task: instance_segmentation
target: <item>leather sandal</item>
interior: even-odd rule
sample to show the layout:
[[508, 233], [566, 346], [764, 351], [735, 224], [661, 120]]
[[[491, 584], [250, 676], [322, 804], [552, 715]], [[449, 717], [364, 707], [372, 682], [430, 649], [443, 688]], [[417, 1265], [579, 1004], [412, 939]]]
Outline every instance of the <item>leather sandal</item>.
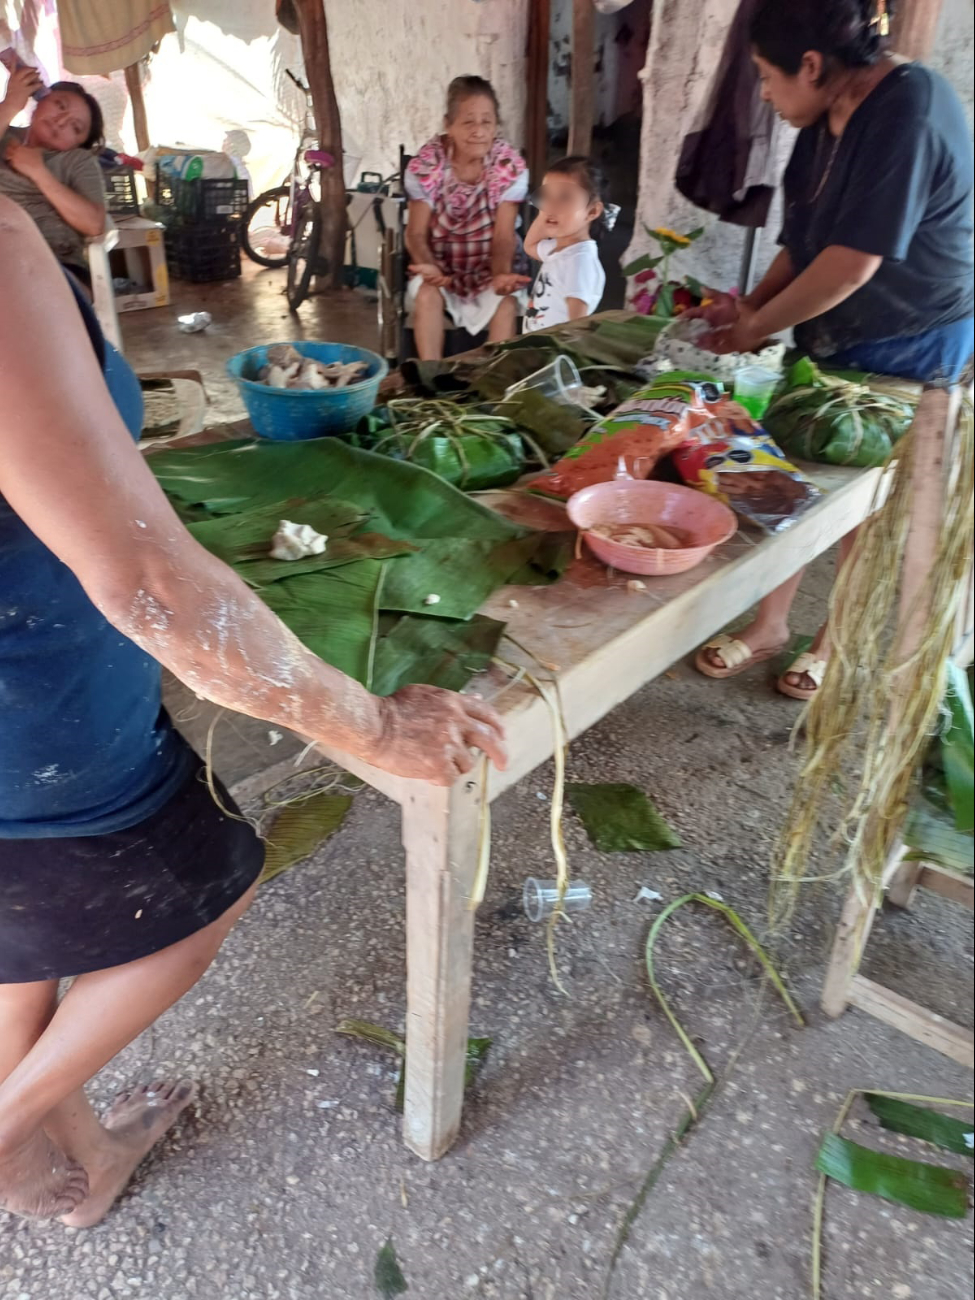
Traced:
[[[741, 640], [725, 634], [721, 634], [709, 642], [697, 652], [694, 661], [695, 668], [704, 675], [716, 679], [724, 679], [736, 676], [757, 664], [768, 660], [780, 654], [784, 648], [781, 644], [774, 647], [755, 651]], [[707, 651], [713, 651], [721, 655], [724, 665], [720, 668], [709, 661]]]

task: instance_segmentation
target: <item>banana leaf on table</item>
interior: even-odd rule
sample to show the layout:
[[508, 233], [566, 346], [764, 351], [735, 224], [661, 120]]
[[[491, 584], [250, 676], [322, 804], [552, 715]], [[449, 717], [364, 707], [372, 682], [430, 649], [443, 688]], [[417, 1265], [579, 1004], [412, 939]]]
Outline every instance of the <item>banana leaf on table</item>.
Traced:
[[[257, 587], [262, 599], [314, 653], [383, 695], [410, 681], [459, 688], [490, 660], [505, 625], [473, 616], [489, 594], [508, 582], [540, 584], [556, 579], [569, 559], [565, 539], [517, 526], [484, 507], [423, 468], [352, 448], [332, 438], [297, 444], [230, 443], [155, 454], [147, 462], [199, 541]], [[261, 558], [280, 517], [309, 523], [332, 536], [324, 555], [288, 563]]]
[[872, 387], [872, 376], [824, 372], [808, 357], [802, 357], [787, 372], [784, 389], [775, 398], [763, 418], [763, 425], [787, 454], [803, 459], [861, 468], [878, 467], [886, 461], [894, 445], [908, 428], [914, 416], [914, 404], [904, 391], [883, 390], [882, 380]]

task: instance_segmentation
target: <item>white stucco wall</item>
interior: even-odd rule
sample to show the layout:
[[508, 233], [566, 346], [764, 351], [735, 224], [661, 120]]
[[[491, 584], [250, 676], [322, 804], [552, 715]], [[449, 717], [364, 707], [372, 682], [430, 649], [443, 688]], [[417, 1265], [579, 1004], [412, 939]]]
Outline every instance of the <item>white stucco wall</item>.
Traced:
[[[691, 129], [710, 88], [730, 22], [737, 7], [737, 0], [655, 0], [651, 37], [644, 72], [644, 112], [640, 160], [640, 189], [634, 239], [623, 260], [627, 261], [652, 247], [642, 224], [686, 230], [705, 224], [707, 233], [672, 268], [693, 274], [706, 283], [721, 287], [737, 285], [745, 236], [741, 228], [721, 223], [683, 200], [672, 183], [682, 140]], [[967, 108], [971, 125], [973, 113], [973, 46], [975, 42], [972, 0], [944, 0], [934, 51], [929, 63], [948, 78]], [[775, 255], [781, 204], [774, 202], [767, 227], [759, 231], [756, 258], [759, 275]], [[792, 142], [787, 132], [781, 142], [781, 168], [785, 165]]]
[[[461, 73], [476, 73], [492, 80], [501, 101], [506, 136], [521, 144], [525, 107], [524, 69], [528, 0], [327, 0], [331, 61], [347, 149], [361, 158], [361, 167], [389, 174], [397, 167], [400, 142], [412, 152], [440, 127], [448, 80]], [[165, 38], [153, 59], [145, 99], [154, 142], [218, 149], [228, 128], [244, 127], [253, 145], [246, 162], [258, 190], [278, 182], [289, 167], [304, 103], [285, 75], [286, 67], [302, 73], [300, 42], [275, 23], [273, 0], [172, 0], [179, 32]]]

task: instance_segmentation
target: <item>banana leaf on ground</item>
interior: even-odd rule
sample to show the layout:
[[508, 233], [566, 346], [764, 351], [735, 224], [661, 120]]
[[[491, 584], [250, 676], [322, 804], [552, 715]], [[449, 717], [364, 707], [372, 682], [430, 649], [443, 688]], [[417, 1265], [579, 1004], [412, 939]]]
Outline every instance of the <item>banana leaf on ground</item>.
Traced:
[[[229, 443], [156, 453], [147, 462], [200, 543], [232, 565], [315, 654], [384, 695], [411, 681], [459, 688], [490, 661], [505, 627], [500, 621], [473, 617], [489, 594], [509, 582], [540, 585], [557, 579], [571, 553], [565, 539], [519, 527], [473, 500], [423, 468], [352, 448], [332, 438], [293, 444]], [[309, 523], [330, 537], [325, 554], [289, 563], [264, 559], [279, 517]]]

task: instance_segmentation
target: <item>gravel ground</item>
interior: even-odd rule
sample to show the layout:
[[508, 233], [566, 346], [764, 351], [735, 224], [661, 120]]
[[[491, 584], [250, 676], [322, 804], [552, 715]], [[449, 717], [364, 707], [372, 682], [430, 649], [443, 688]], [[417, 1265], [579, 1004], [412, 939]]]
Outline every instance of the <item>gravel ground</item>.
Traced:
[[[670, 853], [603, 855], [588, 846], [578, 821], [566, 817], [572, 872], [593, 886], [593, 908], [560, 936], [559, 959], [569, 998], [550, 984], [541, 932], [526, 921], [516, 901], [526, 874], [549, 874], [547, 820], [551, 770], [540, 769], [496, 804], [492, 876], [477, 923], [472, 1032], [494, 1038], [489, 1058], [468, 1096], [461, 1139], [444, 1160], [428, 1166], [407, 1152], [400, 1140], [391, 1056], [333, 1033], [338, 1020], [354, 1015], [401, 1030], [404, 1011], [403, 867], [396, 808], [371, 791], [361, 791], [343, 828], [308, 861], [267, 886], [197, 987], [104, 1071], [90, 1091], [101, 1106], [123, 1085], [178, 1070], [201, 1080], [202, 1098], [144, 1165], [116, 1210], [95, 1230], [77, 1231], [0, 1216], [0, 1298], [19, 1300], [373, 1300], [375, 1254], [390, 1237], [416, 1300], [798, 1300], [808, 1295], [814, 1153], [849, 1088], [861, 1086], [970, 1097], [971, 1074], [856, 1011], [829, 1023], [816, 1006], [839, 899], [832, 887], [805, 894], [790, 929], [769, 943], [809, 1022], [797, 1031], [717, 917], [689, 907], [672, 919], [659, 944], [658, 974], [678, 1016], [724, 1082], [702, 1123], [672, 1157], [635, 1221], [607, 1291], [608, 1264], [623, 1217], [700, 1079], [648, 990], [642, 950], [657, 905], [633, 902], [642, 884], [670, 899], [694, 890], [717, 890], [761, 934], [765, 918], [768, 842], [782, 815], [796, 761], [787, 747], [794, 706], [773, 695], [762, 672], [713, 684], [680, 665], [571, 745], [570, 776], [582, 780], [630, 780], [650, 792], [685, 843]], [[831, 1185], [826, 1208], [824, 1300], [968, 1300], [972, 1293], [972, 1223], [929, 1218]], [[911, 913], [889, 911], [875, 929], [864, 972], [971, 1025], [972, 924], [958, 908], [928, 897]], [[269, 766], [296, 745], [245, 719], [232, 719], [217, 732], [217, 767], [230, 782]], [[816, 563], [797, 603], [796, 632], [812, 632], [823, 607], [831, 568]], [[174, 692], [170, 701], [195, 740], [208, 726], [207, 711]], [[910, 1142], [865, 1133], [872, 1123], [858, 1111], [848, 1133], [909, 1152]]]

